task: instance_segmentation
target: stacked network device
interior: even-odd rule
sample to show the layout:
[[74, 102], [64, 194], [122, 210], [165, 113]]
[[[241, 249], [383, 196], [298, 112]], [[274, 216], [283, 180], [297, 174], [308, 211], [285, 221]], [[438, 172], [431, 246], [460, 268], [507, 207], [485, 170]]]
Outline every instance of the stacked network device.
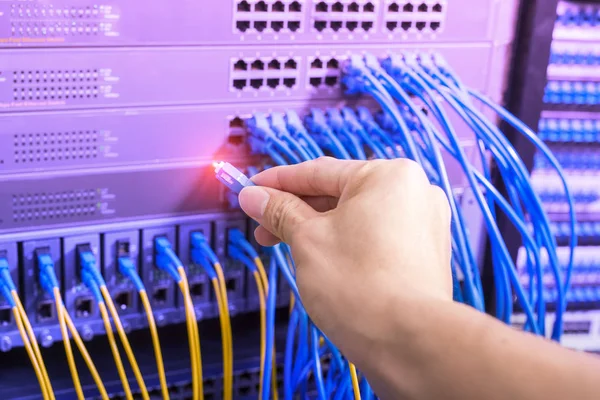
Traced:
[[[564, 346], [591, 352], [600, 352], [600, 133], [600, 122], [598, 108], [600, 92], [598, 86], [600, 82], [600, 48], [597, 43], [600, 38], [600, 5], [589, 2], [561, 1], [558, 7], [550, 58], [547, 72], [548, 78], [544, 99], [544, 109], [539, 125], [539, 135], [550, 147], [567, 172], [569, 183], [574, 193], [578, 218], [577, 229], [579, 245], [576, 250], [575, 264], [571, 288], [567, 295], [569, 302], [565, 319]], [[548, 163], [540, 154], [536, 155], [533, 181], [550, 216], [560, 249], [559, 254], [561, 265], [565, 268], [568, 262], [569, 250], [567, 246], [569, 231], [567, 203], [556, 177], [549, 169]], [[545, 296], [550, 303], [556, 299], [556, 289], [551, 283], [546, 285]], [[520, 261], [522, 267], [525, 260], [522, 252]], [[546, 266], [546, 276], [551, 274]], [[554, 316], [548, 316], [549, 324]]]
[[[123, 2], [9, 0], [0, 2], [0, 269], [6, 271], [0, 283], [0, 392], [5, 399], [37, 399], [50, 381], [57, 398], [125, 398], [169, 395], [175, 399], [197, 398], [200, 390], [206, 399], [256, 399], [264, 388], [261, 356], [263, 295], [274, 301], [278, 312], [274, 329], [273, 380], [283, 390], [285, 336], [292, 298], [284, 276], [267, 282], [258, 266], [273, 264], [274, 253], [253, 243], [251, 225], [214, 176], [213, 161], [226, 160], [250, 173], [283, 161], [261, 141], [284, 124], [319, 139], [320, 127], [336, 129], [337, 111], [378, 118], [360, 123], [391, 135], [396, 128], [381, 111], [382, 105], [365, 92], [347, 90], [352, 69], [372, 55], [378, 63], [395, 56], [426, 54], [446, 62], [466, 86], [499, 103], [503, 97], [515, 24], [517, 1], [491, 0], [376, 0], [248, 0], [216, 1], [202, 0]], [[483, 219], [461, 167], [444, 153], [451, 195], [456, 197], [471, 245], [473, 264], [481, 264], [485, 235]], [[477, 139], [461, 119], [450, 114], [468, 163], [483, 168]], [[315, 379], [300, 366], [299, 394], [316, 395]], [[70, 342], [75, 349], [87, 348], [90, 357], [76, 367], [66, 361]], [[116, 367], [115, 347], [108, 347], [118, 338], [123, 345], [122, 359], [128, 363], [126, 376]], [[327, 374], [337, 351], [324, 340], [323, 374]], [[496, 116], [480, 104], [475, 106], [489, 117]], [[162, 353], [164, 378], [158, 366], [158, 354]], [[43, 359], [46, 371], [31, 367]], [[202, 364], [191, 362], [202, 350]], [[464, 276], [456, 274], [457, 285], [464, 285]], [[199, 364], [204, 375], [198, 383]], [[410, 112], [401, 116], [411, 123]]]

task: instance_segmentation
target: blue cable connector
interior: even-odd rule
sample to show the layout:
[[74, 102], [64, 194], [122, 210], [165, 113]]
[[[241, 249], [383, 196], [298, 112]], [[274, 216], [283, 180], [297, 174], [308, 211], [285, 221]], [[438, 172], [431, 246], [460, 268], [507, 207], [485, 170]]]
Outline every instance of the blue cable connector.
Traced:
[[154, 244], [155, 266], [161, 270], [167, 272], [178, 284], [181, 280], [181, 276], [177, 270], [181, 265], [181, 262], [175, 253], [169, 240], [166, 237], [161, 236], [154, 238]]
[[239, 194], [244, 187], [251, 186], [256, 186], [246, 175], [229, 163], [224, 162], [214, 163], [215, 168], [215, 172], [217, 179], [234, 192]]

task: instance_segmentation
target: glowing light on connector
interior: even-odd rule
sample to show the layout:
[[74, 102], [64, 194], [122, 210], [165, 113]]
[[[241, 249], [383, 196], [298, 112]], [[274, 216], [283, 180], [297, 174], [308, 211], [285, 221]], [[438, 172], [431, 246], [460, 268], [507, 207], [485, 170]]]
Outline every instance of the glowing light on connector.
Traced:
[[222, 162], [214, 162], [213, 165], [215, 168], [215, 172], [217, 179], [225, 185], [231, 190], [236, 193], [239, 193], [244, 187], [249, 186], [253, 186], [254, 184], [246, 175], [232, 165], [228, 163], [220, 161]]

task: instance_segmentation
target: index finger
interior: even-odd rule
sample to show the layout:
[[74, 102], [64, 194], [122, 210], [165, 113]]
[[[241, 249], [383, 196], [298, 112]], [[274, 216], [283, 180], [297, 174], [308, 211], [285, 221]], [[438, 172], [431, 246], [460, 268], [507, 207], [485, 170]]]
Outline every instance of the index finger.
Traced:
[[266, 170], [254, 176], [252, 180], [255, 184], [273, 188], [300, 196], [325, 196], [340, 197], [350, 178], [355, 174], [357, 170], [365, 165], [366, 161], [348, 160], [340, 160], [330, 157], [321, 157], [317, 159], [304, 162], [299, 164], [277, 167]]

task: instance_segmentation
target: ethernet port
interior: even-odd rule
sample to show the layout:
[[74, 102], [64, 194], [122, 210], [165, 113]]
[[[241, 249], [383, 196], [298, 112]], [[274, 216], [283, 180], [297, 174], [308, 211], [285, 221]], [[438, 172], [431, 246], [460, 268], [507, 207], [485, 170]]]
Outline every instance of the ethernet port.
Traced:
[[10, 307], [4, 306], [0, 308], [0, 326], [4, 326], [8, 325], [12, 323], [12, 310]]
[[412, 22], [408, 21], [406, 21], [401, 23], [401, 26], [403, 30], [407, 31], [412, 28]]
[[261, 0], [255, 4], [254, 9], [257, 12], [266, 12], [268, 11], [268, 7], [266, 3], [266, 2]]
[[267, 86], [272, 89], [276, 89], [280, 84], [280, 79], [276, 78], [271, 78], [267, 79]]
[[373, 3], [369, 2], [363, 6], [364, 13], [365, 12], [374, 12], [375, 7]]
[[246, 71], [248, 68], [248, 64], [243, 60], [238, 60], [234, 65], [234, 70], [239, 71]]
[[369, 30], [373, 28], [373, 22], [369, 21], [363, 21], [361, 24], [361, 26], [363, 30], [368, 32]]
[[393, 3], [388, 6], [388, 12], [391, 12], [395, 13], [399, 12], [399, 5], [397, 3]]
[[409, 3], [410, 4], [405, 4], [403, 8], [403, 12], [412, 12], [414, 11], [414, 7], [413, 5]]
[[233, 84], [234, 88], [238, 90], [242, 90], [246, 87], [247, 83], [248, 82], [244, 79], [235, 79], [233, 82]]
[[255, 89], [260, 89], [260, 87], [262, 87], [264, 83], [264, 80], [262, 79], [251, 79], [250, 82], [250, 86]]
[[418, 6], [418, 12], [427, 12], [428, 10], [428, 6], [424, 3], [422, 3], [422, 4]]
[[127, 292], [123, 292], [117, 293], [114, 297], [114, 301], [117, 306], [117, 308], [123, 311], [124, 311], [132, 307], [132, 299], [133, 301], [132, 295], [130, 291], [125, 291]]
[[288, 88], [292, 88], [296, 83], [296, 79], [294, 78], [284, 78], [283, 81], [284, 86], [285, 86]]
[[278, 60], [274, 59], [268, 63], [268, 69], [271, 70], [277, 70], [281, 69], [281, 64]]
[[285, 5], [280, 1], [276, 1], [272, 6], [272, 11], [275, 12], [284, 12], [285, 10]]
[[245, 397], [250, 396], [252, 393], [252, 386], [250, 385], [246, 385], [242, 386], [239, 386], [237, 390], [237, 394], [240, 396]]
[[348, 11], [351, 12], [358, 12], [360, 8], [358, 4], [355, 2], [354, 2], [348, 5]]
[[442, 12], [442, 5], [440, 4], [436, 4], [432, 7], [432, 11], [435, 12]]
[[237, 4], [237, 11], [242, 12], [249, 12], [251, 11], [251, 7], [248, 1], [244, 0]]
[[163, 287], [162, 287], [154, 289], [152, 294], [152, 298], [155, 304], [159, 305], [163, 305], [167, 302], [168, 296], [168, 292], [167, 288]]
[[271, 21], [271, 29], [276, 32], [280, 32], [284, 27], [284, 22], [282, 21]]
[[249, 29], [251, 25], [249, 21], [237, 21], [236, 23], [236, 27], [239, 31], [244, 32], [245, 32]]
[[240, 117], [236, 117], [232, 119], [231, 119], [229, 123], [230, 130], [231, 129], [243, 129], [244, 127], [244, 122]]
[[354, 21], [347, 21], [346, 24], [346, 28], [351, 32], [352, 32], [357, 29], [358, 25], [358, 22]]
[[314, 24], [314, 28], [319, 32], [321, 32], [327, 28], [327, 22], [325, 21], [315, 21]]
[[319, 87], [322, 83], [322, 78], [318, 77], [311, 77], [309, 80], [310, 85], [314, 87]]
[[201, 282], [194, 282], [190, 284], [190, 293], [193, 297], [198, 298], [203, 297], [203, 296], [205, 292], [205, 287], [203, 283]]
[[330, 24], [331, 27], [333, 31], [337, 32], [342, 28], [343, 24], [341, 21], [332, 21]]
[[297, 1], [293, 1], [289, 6], [289, 11], [292, 12], [301, 12], [302, 10], [302, 5]]
[[267, 27], [267, 22], [265, 21], [254, 21], [253, 26], [255, 30], [259, 32], [263, 32]]
[[398, 25], [398, 23], [394, 21], [388, 21], [386, 24], [386, 26], [389, 31], [393, 31], [397, 29]]
[[300, 22], [298, 21], [288, 21], [287, 24], [288, 29], [292, 32], [295, 32], [300, 29]]
[[427, 22], [417, 22], [416, 24], [416, 28], [420, 31], [424, 30], [425, 29], [427, 24], [425, 23]]
[[294, 59], [290, 59], [284, 63], [284, 68], [289, 70], [293, 70], [297, 69], [297, 63]]
[[338, 79], [338, 77], [333, 76], [329, 76], [325, 78], [325, 84], [330, 87], [337, 85]]
[[338, 69], [339, 67], [339, 63], [337, 59], [333, 58], [327, 62], [327, 68], [330, 69]]
[[317, 12], [328, 12], [328, 5], [324, 2], [322, 1], [318, 3], [315, 8]]
[[54, 303], [50, 301], [44, 301], [39, 304], [37, 308], [37, 318], [38, 322], [45, 322], [54, 319]]
[[237, 280], [234, 278], [230, 278], [232, 279], [226, 279], [226, 291], [229, 292], [235, 292], [235, 291], [237, 287]]
[[252, 62], [251, 67], [252, 70], [264, 70], [264, 62], [260, 60], [254, 60], [256, 61]]
[[323, 62], [318, 58], [314, 59], [311, 64], [311, 69], [322, 69], [323, 67]]
[[342, 12], [344, 11], [344, 7], [342, 3], [341, 2], [337, 2], [332, 5], [332, 11], [335, 12]]
[[93, 303], [91, 297], [78, 297], [75, 301], [75, 314], [77, 318], [84, 318], [90, 316], [92, 312]]
[[440, 27], [440, 22], [432, 22], [430, 23], [430, 27], [433, 31], [437, 31]]

